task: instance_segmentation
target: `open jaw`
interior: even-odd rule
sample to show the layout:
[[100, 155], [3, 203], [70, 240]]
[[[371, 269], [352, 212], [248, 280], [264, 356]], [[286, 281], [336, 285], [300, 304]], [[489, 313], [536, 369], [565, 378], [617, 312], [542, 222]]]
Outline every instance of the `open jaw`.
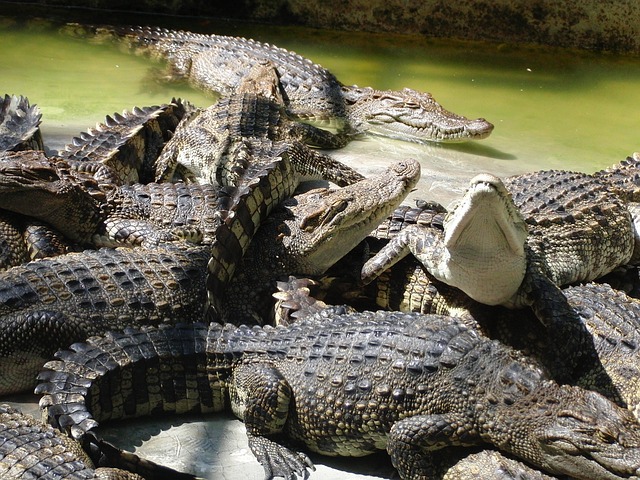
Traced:
[[401, 91], [379, 91], [371, 89], [355, 89], [359, 94], [346, 94], [345, 98], [353, 97], [353, 103], [348, 103], [350, 115], [359, 117], [361, 128], [369, 133], [418, 143], [441, 142], [458, 142], [483, 139], [489, 136], [495, 126], [483, 118], [469, 119], [444, 109], [430, 94], [406, 88]]

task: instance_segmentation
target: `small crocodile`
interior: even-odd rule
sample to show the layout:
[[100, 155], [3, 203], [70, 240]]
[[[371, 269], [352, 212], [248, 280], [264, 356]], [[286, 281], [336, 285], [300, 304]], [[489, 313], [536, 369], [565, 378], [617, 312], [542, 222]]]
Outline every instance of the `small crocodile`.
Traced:
[[41, 122], [41, 113], [37, 105], [30, 105], [26, 97], [6, 94], [0, 104], [0, 152], [10, 151], [31, 150], [44, 150], [42, 135], [39, 126]]
[[459, 141], [485, 138], [492, 132], [494, 126], [483, 118], [471, 120], [446, 110], [429, 94], [406, 88], [401, 91], [381, 90], [344, 85], [328, 70], [295, 53], [264, 43], [237, 37], [201, 34], [150, 27], [89, 27], [73, 24], [66, 29], [78, 35], [94, 35], [115, 40], [131, 49], [168, 63], [166, 78], [188, 80], [190, 84], [205, 91], [228, 95], [236, 89], [240, 81], [255, 63], [266, 61], [273, 62], [279, 72], [288, 103], [288, 111], [297, 118], [320, 121], [336, 121], [346, 123], [348, 130], [355, 133], [366, 132], [416, 142], [434, 142]]
[[307, 476], [312, 464], [306, 455], [283, 446], [283, 439], [325, 455], [362, 456], [386, 448], [401, 478], [431, 478], [430, 454], [445, 447], [489, 444], [552, 474], [566, 474], [578, 479], [636, 479], [640, 473], [640, 425], [631, 413], [597, 393], [551, 381], [539, 366], [498, 341], [486, 338], [452, 317], [384, 312], [345, 313], [341, 307], [325, 309], [288, 327], [237, 327], [218, 324], [136, 329], [89, 339], [87, 343], [56, 353], [57, 360], [49, 361], [37, 388], [47, 420], [80, 438], [100, 422], [162, 412], [214, 412], [230, 409], [245, 422], [250, 448], [265, 470], [265, 478]]
[[[85, 437], [84, 445], [46, 424], [3, 403], [0, 407], [0, 474], [3, 479], [28, 480], [144, 480], [144, 478], [165, 479], [193, 479], [193, 476], [157, 465], [116, 448], [101, 439], [89, 436]], [[145, 473], [144, 477], [129, 470]], [[105, 465], [119, 464], [123, 468]], [[102, 466], [96, 468], [99, 461]]]

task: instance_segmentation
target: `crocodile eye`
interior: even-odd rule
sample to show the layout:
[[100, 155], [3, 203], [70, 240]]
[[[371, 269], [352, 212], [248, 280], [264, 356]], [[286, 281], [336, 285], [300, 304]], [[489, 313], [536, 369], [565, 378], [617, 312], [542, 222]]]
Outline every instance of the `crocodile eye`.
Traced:
[[336, 214], [345, 210], [347, 206], [347, 201], [343, 200], [340, 201], [332, 206], [333, 209]]
[[598, 427], [595, 432], [597, 439], [603, 443], [612, 444], [617, 442], [617, 435], [616, 435], [606, 427]]

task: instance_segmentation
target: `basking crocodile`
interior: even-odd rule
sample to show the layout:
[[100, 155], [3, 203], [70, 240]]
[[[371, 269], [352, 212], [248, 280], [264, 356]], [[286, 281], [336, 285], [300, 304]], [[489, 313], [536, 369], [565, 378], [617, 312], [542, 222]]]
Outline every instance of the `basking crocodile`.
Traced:
[[162, 248], [146, 250], [126, 248], [89, 250], [31, 262], [0, 273], [0, 395], [24, 391], [33, 387], [35, 375], [43, 363], [56, 349], [112, 329], [134, 325], [203, 320], [206, 298], [205, 279], [210, 247], [178, 243]]
[[266, 312], [271, 312], [271, 294], [276, 291], [276, 281], [288, 275], [318, 275], [323, 273], [354, 247], [396, 207], [416, 184], [420, 176], [420, 164], [414, 161], [406, 161], [392, 166], [378, 176], [362, 180], [354, 185], [337, 190], [319, 189], [310, 191], [286, 201], [274, 210], [256, 233], [227, 288], [225, 295], [218, 296], [217, 307], [221, 320], [236, 323], [254, 323], [263, 324], [270, 319]]
[[218, 324], [136, 329], [94, 338], [67, 351], [58, 352], [41, 375], [37, 393], [44, 393], [41, 403], [51, 424], [67, 427], [75, 438], [80, 438], [100, 422], [162, 412], [215, 412], [230, 408], [245, 422], [250, 449], [264, 468], [266, 478], [306, 476], [312, 465], [307, 455], [283, 446], [281, 438], [325, 455], [361, 456], [386, 448], [402, 478], [431, 478], [431, 453], [446, 447], [490, 444], [552, 474], [566, 474], [578, 479], [633, 479], [640, 475], [640, 425], [631, 413], [594, 392], [552, 382], [539, 366], [498, 341], [488, 339], [452, 317], [382, 312], [345, 313], [338, 307], [311, 315], [289, 327], [237, 327]]
[[[346, 141], [344, 136], [331, 133], [294, 119], [286, 113], [278, 74], [271, 62], [256, 63], [243, 79], [236, 90], [202, 111], [188, 116], [178, 127], [174, 135], [164, 148], [156, 163], [156, 181], [170, 181], [178, 169], [181, 176], [198, 182], [238, 186], [239, 175], [236, 169], [245, 170], [244, 163], [255, 164], [275, 156], [283, 151], [296, 152], [290, 156], [293, 167], [301, 178], [322, 179], [343, 185], [362, 179], [361, 175], [350, 168], [331, 158], [306, 147], [307, 144], [324, 148], [342, 147]], [[335, 176], [327, 176], [332, 171], [336, 171]]]
[[37, 105], [30, 105], [27, 97], [5, 94], [4, 98], [0, 104], [0, 152], [11, 151], [29, 150], [34, 149], [43, 151], [44, 147], [41, 132], [39, 126], [41, 122], [41, 113]]
[[[144, 478], [165, 479], [193, 479], [193, 476], [151, 463], [114, 447], [101, 439], [89, 436], [85, 437], [84, 445], [48, 425], [3, 403], [0, 407], [0, 474], [3, 479], [28, 480], [144, 480]], [[144, 473], [144, 477], [129, 470]], [[116, 463], [123, 468], [113, 468]], [[96, 468], [98, 462], [103, 465]], [[113, 466], [104, 466], [105, 463]]]
[[[411, 251], [434, 277], [462, 290], [472, 298], [482, 303], [512, 307], [531, 306], [540, 320], [547, 326], [552, 337], [568, 338], [585, 333], [575, 313], [566, 302], [558, 286], [597, 278], [632, 259], [637, 235], [632, 216], [634, 187], [628, 188], [626, 197], [610, 188], [604, 176], [560, 171], [542, 171], [509, 178], [504, 183], [496, 177], [486, 174], [475, 177], [462, 200], [444, 220], [444, 233], [416, 226], [405, 229], [364, 266], [361, 277], [366, 281]], [[637, 165], [640, 158], [629, 158], [628, 162]], [[586, 346], [590, 339], [583, 337], [581, 343]]]
[[[242, 228], [250, 229], [251, 215], [243, 217], [251, 207], [245, 205], [222, 223], [220, 228], [212, 233], [214, 240], [211, 245], [193, 245], [186, 242], [177, 242], [150, 249], [120, 248], [101, 248], [28, 263], [0, 274], [0, 395], [29, 389], [37, 369], [56, 348], [63, 348], [88, 336], [131, 325], [137, 325], [208, 320], [206, 306], [208, 300], [207, 283], [210, 279], [211, 263], [228, 269], [236, 242], [243, 242]], [[341, 189], [316, 191], [298, 195], [296, 200], [305, 232], [309, 256], [306, 260], [323, 266], [328, 259], [345, 252], [340, 245], [343, 238], [346, 242], [357, 242], [366, 236], [371, 227], [370, 221], [383, 218], [411, 189], [419, 175], [419, 163], [403, 162], [378, 175]], [[283, 254], [278, 234], [261, 238], [262, 251]], [[358, 202], [350, 200], [366, 196], [367, 201]]]
[[71, 24], [68, 29], [79, 35], [89, 34], [113, 38], [135, 51], [165, 61], [168, 65], [167, 78], [188, 80], [190, 84], [205, 91], [228, 95], [236, 89], [240, 81], [255, 63], [266, 61], [272, 62], [278, 70], [287, 99], [289, 112], [298, 118], [317, 121], [336, 120], [345, 123], [350, 131], [357, 133], [366, 132], [415, 142], [456, 141], [485, 138], [492, 132], [494, 126], [482, 118], [471, 120], [447, 111], [430, 94], [407, 89], [400, 91], [386, 91], [344, 85], [328, 70], [295, 53], [268, 44], [236, 37], [208, 35], [150, 27], [87, 27]]

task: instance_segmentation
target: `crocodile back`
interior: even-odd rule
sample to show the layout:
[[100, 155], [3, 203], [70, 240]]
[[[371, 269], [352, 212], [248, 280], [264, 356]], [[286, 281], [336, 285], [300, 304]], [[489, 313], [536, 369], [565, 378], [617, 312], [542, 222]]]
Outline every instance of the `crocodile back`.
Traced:
[[155, 250], [133, 249], [126, 248], [90, 250], [32, 262], [1, 273], [0, 281], [0, 393], [10, 393], [31, 388], [35, 383], [35, 375], [42, 365], [56, 350], [98, 334], [128, 326], [202, 320], [206, 298], [204, 286], [209, 247], [168, 246]]
[[611, 190], [606, 183], [592, 175], [581, 173], [551, 170], [535, 172], [507, 178], [505, 184], [526, 222], [529, 234], [527, 242], [533, 251], [545, 260], [551, 280], [557, 285], [564, 285], [575, 282], [592, 280], [629, 261], [634, 251], [634, 229], [631, 216], [624, 201]]

